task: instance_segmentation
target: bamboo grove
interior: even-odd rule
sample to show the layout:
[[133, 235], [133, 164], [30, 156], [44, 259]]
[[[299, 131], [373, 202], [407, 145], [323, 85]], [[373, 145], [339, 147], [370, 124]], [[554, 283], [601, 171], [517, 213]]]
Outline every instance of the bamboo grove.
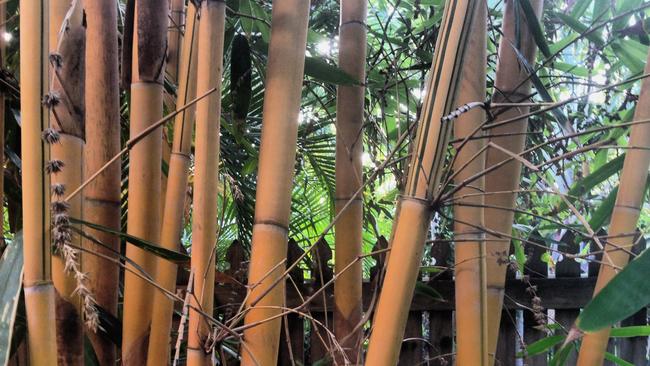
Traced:
[[[515, 359], [533, 365], [628, 365], [647, 361], [650, 252], [645, 248], [650, 218], [647, 198], [650, 187], [650, 3], [633, 0], [578, 0], [573, 2], [532, 0], [8, 0], [0, 2], [0, 127], [2, 215], [0, 358], [7, 365], [412, 365], [516, 365]], [[583, 299], [561, 286], [569, 267], [575, 283], [590, 284]], [[632, 338], [644, 345], [642, 354], [630, 361], [619, 338]], [[574, 313], [561, 307], [566, 299], [580, 305]], [[628, 320], [641, 314], [642, 321], [628, 327]]]

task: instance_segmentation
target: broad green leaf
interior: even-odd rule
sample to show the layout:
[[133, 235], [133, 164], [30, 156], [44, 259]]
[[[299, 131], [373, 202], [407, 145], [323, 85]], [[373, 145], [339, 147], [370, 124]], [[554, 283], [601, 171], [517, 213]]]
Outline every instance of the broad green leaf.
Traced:
[[22, 287], [23, 261], [23, 247], [22, 232], [15, 235], [13, 240], [9, 242], [0, 260], [0, 302], [3, 307], [2, 315], [0, 318], [0, 364], [6, 365], [10, 355], [12, 335], [20, 293]]
[[156, 244], [137, 237], [96, 224], [79, 219], [71, 217], [70, 222], [83, 225], [93, 229], [115, 235], [142, 249], [162, 258], [178, 263], [184, 263], [189, 262], [190, 257], [184, 254], [171, 250], [163, 248]]
[[626, 67], [630, 69], [633, 74], [641, 73], [643, 71], [645, 64], [644, 60], [637, 58], [637, 52], [634, 52], [621, 42], [621, 40], [617, 40], [611, 43], [611, 48], [615, 54]]
[[549, 361], [549, 366], [560, 366], [565, 365], [567, 359], [570, 354], [573, 350], [575, 346], [571, 343], [570, 343], [561, 348], [559, 351], [554, 354], [553, 358]]
[[338, 85], [360, 85], [360, 82], [339, 68], [326, 62], [322, 58], [309, 57], [305, 57], [305, 74], [321, 81], [331, 83]]
[[443, 300], [443, 297], [435, 290], [433, 288], [422, 282], [417, 282], [415, 288], [415, 294], [417, 294], [422, 295], [431, 299], [435, 301], [439, 301]]
[[528, 24], [529, 30], [533, 36], [535, 42], [542, 53], [547, 59], [552, 55], [540, 22], [536, 15], [532, 6], [529, 0], [520, 0], [519, 2], [526, 18], [526, 23]]
[[606, 225], [610, 218], [614, 208], [615, 202], [619, 187], [617, 185], [601, 203], [591, 216], [589, 223], [590, 228], [596, 231]]
[[556, 335], [552, 336], [549, 336], [527, 345], [525, 351], [521, 351], [517, 353], [516, 357], [519, 358], [534, 356], [546, 352], [553, 347], [563, 342], [566, 337], [563, 335]]
[[578, 0], [574, 5], [570, 13], [573, 18], [578, 19], [584, 14], [587, 9], [591, 4], [593, 0]]
[[[569, 15], [555, 11], [554, 15], [572, 29], [581, 35], [585, 33], [589, 28], [578, 20]], [[585, 35], [586, 38], [598, 46], [602, 48], [605, 44], [604, 40], [595, 32], [591, 32]]]
[[637, 258], [633, 260], [614, 277], [587, 305], [584, 310], [579, 316], [576, 323], [581, 330], [591, 332], [606, 328], [630, 316], [650, 303], [650, 269], [650, 250], [645, 249]]
[[[590, 191], [595, 187], [611, 177], [622, 169], [625, 157], [625, 153], [611, 160], [592, 173], [575, 183], [571, 188], [567, 194], [570, 196], [580, 196]], [[559, 209], [561, 211], [568, 208], [565, 202], [563, 200], [560, 204]]]
[[[616, 12], [615, 10], [616, 15], [621, 14], [636, 8], [640, 6], [643, 2], [643, 0], [620, 0], [615, 2], [616, 6]], [[630, 18], [633, 15], [631, 14], [627, 15], [617, 20], [613, 23], [613, 27], [614, 31], [618, 31], [626, 27]]]

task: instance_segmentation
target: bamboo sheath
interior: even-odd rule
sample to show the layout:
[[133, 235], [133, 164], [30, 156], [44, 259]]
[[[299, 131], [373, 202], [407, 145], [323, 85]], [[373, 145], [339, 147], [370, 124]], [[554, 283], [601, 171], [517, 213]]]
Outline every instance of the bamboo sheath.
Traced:
[[[161, 232], [161, 247], [177, 251], [184, 223], [185, 204], [194, 122], [194, 108], [190, 108], [184, 112], [177, 115], [174, 122], [174, 139], [170, 158]], [[196, 96], [197, 41], [198, 36], [197, 13], [194, 3], [189, 2], [180, 62], [178, 91], [176, 105], [184, 105]], [[160, 291], [156, 291], [154, 295], [151, 333], [149, 344], [147, 364], [151, 366], [163, 365], [169, 363], [170, 349], [170, 335], [173, 311], [173, 301]], [[175, 292], [177, 269], [177, 265], [167, 261], [159, 261], [156, 271], [156, 282], [171, 292]]]
[[432, 202], [438, 186], [449, 134], [450, 125], [440, 120], [456, 107], [455, 100], [459, 90], [459, 68], [464, 62], [464, 54], [475, 8], [480, 2], [476, 0], [447, 1], [436, 46], [436, 51], [426, 89], [428, 91], [424, 101], [409, 170], [409, 174], [404, 192], [398, 203], [398, 215], [394, 223], [391, 244], [391, 251], [388, 261], [385, 278], [375, 315], [366, 362], [369, 365], [395, 365], [397, 362], [409, 307], [418, 275], [425, 241], [432, 212]]
[[199, 26], [197, 75], [201, 76], [196, 83], [197, 93], [202, 94], [216, 87], [218, 91], [198, 102], [196, 109], [196, 125], [194, 195], [192, 230], [191, 266], [194, 277], [194, 294], [190, 302], [193, 307], [189, 311], [188, 343], [187, 350], [188, 366], [204, 366], [211, 365], [210, 353], [203, 348], [211, 331], [210, 326], [205, 317], [193, 308], [199, 308], [209, 315], [213, 314], [215, 269], [218, 214], [217, 210], [218, 194], [218, 175], [220, 138], [221, 92], [225, 23], [225, 1], [202, 0], [200, 11], [201, 20]]
[[[455, 195], [454, 217], [460, 221], [454, 223], [454, 237], [458, 240], [454, 243], [455, 261], [454, 273], [455, 279], [456, 366], [487, 365], [488, 361], [486, 301], [486, 289], [485, 236], [484, 232], [462, 222], [480, 226], [484, 224], [483, 195], [460, 198], [466, 195], [483, 192], [484, 186], [484, 178], [475, 179], [470, 185], [459, 190]], [[476, 6], [464, 63], [461, 68], [460, 89], [456, 104], [461, 105], [484, 100], [486, 93], [486, 23], [487, 13], [486, 4], [482, 2]], [[469, 178], [483, 171], [485, 167], [484, 139], [474, 139], [458, 150], [453, 168], [456, 175], [455, 183], [459, 184]], [[454, 132], [456, 140], [470, 137], [481, 125], [485, 119], [485, 111], [479, 108], [460, 115], [454, 123]]]
[[[345, 351], [348, 361], [354, 364], [360, 364], [362, 327], [356, 329], [362, 318], [362, 264], [356, 259], [362, 254], [363, 200], [359, 197], [342, 213], [335, 226], [335, 273], [340, 272], [352, 262], [358, 261], [339, 276], [334, 285], [335, 302], [334, 313], [334, 333]], [[364, 86], [339, 86], [337, 93], [337, 107], [336, 180], [336, 213], [340, 213], [341, 209], [362, 185], [363, 122], [364, 118]], [[339, 36], [339, 67], [362, 83], [365, 78], [366, 39], [366, 26], [367, 0], [342, 0], [341, 5], [341, 14]], [[338, 355], [338, 363], [343, 363], [342, 355]]]
[[[495, 89], [492, 99], [495, 102], [523, 102], [530, 92], [530, 85], [526, 71], [520, 64], [513, 48], [516, 44], [517, 32], [520, 40], [519, 51], [530, 63], [534, 63], [536, 47], [528, 26], [522, 24], [517, 31], [515, 8], [517, 9], [514, 0], [508, 0], [505, 5], [502, 27], [503, 36], [499, 46], [499, 55], [496, 72]], [[503, 260], [509, 256], [510, 238], [501, 238], [486, 233], [487, 314], [488, 324], [488, 352], [490, 359], [490, 365], [494, 365], [494, 356], [497, 347], [503, 303], [507, 262]], [[513, 192], [484, 195], [485, 206], [501, 207], [505, 209], [484, 208], [485, 227], [491, 232], [511, 233], [515, 213], [511, 209], [515, 207], [517, 195]], [[520, 185], [521, 163], [513, 160], [485, 175], [485, 192], [507, 192], [516, 190]], [[490, 137], [490, 142], [516, 154], [521, 153], [525, 145], [525, 134], [528, 124], [528, 119], [522, 119], [518, 121], [490, 129], [487, 133], [495, 136], [509, 134], [513, 135], [498, 137]], [[486, 154], [486, 167], [496, 166], [511, 157], [501, 150], [490, 148]], [[499, 114], [495, 122], [507, 120], [529, 112], [529, 107], [516, 107], [501, 111], [493, 111]], [[543, 4], [542, 0], [532, 0], [531, 4], [537, 16], [541, 14]], [[519, 19], [525, 20], [524, 14], [519, 14]]]
[[[84, 139], [84, 66], [85, 28], [82, 23], [83, 11], [81, 1], [57, 0], [50, 0], [49, 15], [49, 47], [51, 53], [58, 53], [62, 60], [62, 65], [50, 65], [51, 91], [59, 96], [60, 102], [52, 107], [52, 112], [50, 116], [51, 127], [60, 132], [60, 142], [51, 146], [51, 159], [63, 161], [65, 165], [62, 171], [50, 176], [52, 184], [61, 184], [65, 187], [77, 187], [82, 183]], [[72, 274], [66, 273], [66, 261], [60, 253], [52, 253], [52, 277], [56, 292], [56, 313], [58, 361], [59, 365], [83, 365], [83, 323], [80, 310], [81, 300], [75, 292], [77, 282]], [[80, 196], [70, 201], [69, 214], [73, 217], [81, 217], [82, 203]], [[71, 244], [80, 247], [81, 237], [73, 234]]]
[[[641, 188], [645, 186], [650, 164], [650, 124], [636, 124], [631, 127], [630, 133], [629, 146], [636, 148], [627, 150], [620, 179], [619, 187], [609, 229], [603, 262], [619, 268], [624, 267], [629, 261], [628, 252], [634, 244], [634, 237], [643, 202], [645, 190]], [[587, 333], [583, 338], [578, 359], [578, 366], [602, 365], [609, 337], [610, 329], [608, 328], [597, 332]], [[646, 78], [642, 82], [641, 90], [634, 115], [634, 120], [642, 120], [650, 118], [650, 80]], [[595, 296], [617, 273], [613, 266], [607, 265], [601, 265], [594, 292]], [[646, 62], [645, 73], [650, 72], [650, 53]]]
[[[168, 6], [166, 1], [154, 0], [138, 0], [135, 5], [134, 38], [132, 70], [130, 135], [135, 136], [163, 117], [163, 78], [168, 20]], [[161, 172], [162, 150], [162, 128], [158, 127], [146, 137], [139, 141], [131, 150], [129, 161], [129, 198], [127, 224], [128, 233], [151, 242], [158, 243], [160, 238]], [[144, 280], [129, 271], [125, 271], [122, 355], [124, 365], [142, 365], [146, 363], [148, 344], [152, 315], [152, 300], [155, 289]], [[155, 275], [156, 259], [153, 255], [127, 242], [126, 255], [149, 274]]]
[[[117, 24], [117, 8], [113, 0], [94, 0], [85, 2], [86, 40], [90, 47], [86, 47], [85, 87], [85, 128], [86, 146], [84, 156], [84, 177], [90, 177], [120, 151], [119, 77], [119, 63]], [[119, 231], [120, 230], [121, 162], [118, 160], [92, 181], [83, 191], [83, 216], [85, 220]], [[84, 255], [82, 263], [84, 271], [88, 274], [88, 285], [99, 306], [117, 317], [118, 300], [119, 268], [113, 262], [96, 255]], [[107, 247], [99, 246], [89, 240], [84, 239], [83, 244], [85, 249], [116, 260], [120, 249], [120, 239], [116, 236], [102, 231], [85, 228], [87, 232]], [[115, 345], [105, 337], [88, 331], [88, 336], [101, 365], [115, 365], [116, 351]], [[91, 45], [103, 45], [99, 47]]]
[[19, 4], [20, 8], [20, 28], [31, 30], [20, 35], [20, 62], [21, 112], [22, 178], [23, 202], [24, 274], [23, 278], [30, 356], [30, 365], [57, 365], [57, 354], [55, 313], [55, 293], [51, 278], [49, 199], [49, 178], [45, 175], [44, 164], [49, 158], [49, 148], [41, 138], [42, 131], [49, 126], [48, 112], [41, 102], [48, 89], [48, 70], [47, 66], [48, 52], [48, 0], [21, 0]]
[[287, 234], [291, 200], [291, 192], [295, 159], [298, 122], [304, 66], [309, 9], [310, 2], [306, 0], [274, 0], [272, 14], [272, 27], [266, 78], [256, 200], [248, 283], [252, 287], [246, 302], [245, 325], [257, 325], [245, 330], [241, 353], [243, 366], [276, 364], [278, 355], [281, 319], [277, 317], [285, 303], [284, 281], [279, 281], [277, 285], [266, 293], [284, 271], [287, 251]]

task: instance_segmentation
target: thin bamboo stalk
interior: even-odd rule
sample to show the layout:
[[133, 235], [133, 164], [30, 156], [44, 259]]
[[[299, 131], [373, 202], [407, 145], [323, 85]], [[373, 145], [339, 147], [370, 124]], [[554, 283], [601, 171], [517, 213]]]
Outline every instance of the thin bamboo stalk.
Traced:
[[49, 148], [41, 138], [42, 132], [49, 127], [49, 114], [41, 102], [48, 88], [48, 0], [20, 0], [20, 28], [27, 31], [20, 36], [20, 68], [23, 72], [20, 77], [22, 126], [21, 131], [22, 159], [22, 168], [24, 255], [24, 275], [23, 279], [30, 355], [30, 365], [55, 365], [57, 361], [56, 326], [55, 319], [55, 293], [51, 278], [49, 199], [49, 177], [45, 175], [45, 164], [49, 157]]
[[[191, 108], [177, 115], [174, 124], [174, 139], [168, 173], [168, 185], [166, 193], [161, 233], [161, 247], [175, 251], [178, 247], [184, 223], [185, 205], [194, 121], [194, 108]], [[150, 337], [147, 364], [153, 366], [168, 364], [170, 355], [170, 335], [174, 302], [162, 293], [157, 291], [154, 295], [151, 333]], [[197, 53], [196, 39], [198, 35], [196, 7], [191, 2], [188, 6], [186, 30], [180, 64], [178, 95], [176, 104], [180, 106], [195, 98], [196, 93]], [[158, 264], [156, 271], [156, 282], [170, 291], [175, 292], [177, 269], [177, 264], [161, 260]]]
[[[85, 13], [87, 45], [102, 45], [102, 47], [86, 47], [85, 110], [85, 134], [87, 143], [84, 158], [84, 178], [90, 177], [115, 155], [120, 151], [119, 76], [119, 61], [117, 23], [117, 9], [113, 0], [85, 1]], [[88, 276], [89, 287], [100, 307], [117, 317], [118, 301], [119, 268], [103, 258], [117, 258], [116, 253], [120, 251], [119, 237], [97, 230], [85, 228], [90, 234], [108, 247], [96, 246], [92, 241], [84, 239], [82, 247], [102, 255], [84, 255], [82, 265]], [[83, 216], [85, 220], [116, 230], [120, 229], [121, 165], [119, 161], [109, 167], [89, 184], [83, 192]], [[113, 342], [100, 335], [90, 332], [88, 336], [101, 365], [114, 365], [116, 357], [116, 348]]]
[[[499, 48], [499, 56], [497, 66], [493, 102], [522, 102], [530, 92], [530, 83], [524, 81], [529, 78], [525, 70], [521, 67], [512, 45], [517, 46], [520, 52], [530, 63], [534, 63], [536, 47], [532, 36], [526, 24], [516, 25], [516, 19], [526, 19], [522, 14], [515, 14], [517, 7], [515, 1], [508, 0], [505, 5], [502, 27], [503, 36]], [[493, 232], [511, 233], [515, 213], [511, 210], [515, 207], [517, 195], [516, 191], [520, 184], [521, 162], [511, 159], [511, 161], [485, 175], [485, 191], [489, 193], [494, 192], [503, 192], [496, 194], [487, 194], [484, 199], [486, 206], [510, 208], [502, 210], [486, 207], [484, 213], [486, 227]], [[509, 254], [510, 240], [487, 234], [486, 250], [488, 342], [488, 352], [490, 359], [490, 365], [494, 365], [494, 357], [497, 347], [502, 311], [507, 265], [504, 260]], [[525, 118], [513, 123], [496, 127], [485, 132], [488, 134], [501, 137], [491, 137], [489, 141], [517, 155], [524, 150], [528, 120]], [[488, 149], [486, 159], [486, 167], [496, 166], [511, 157], [503, 151], [496, 149]], [[503, 121], [529, 112], [529, 106], [520, 106], [512, 108], [508, 108], [497, 117], [496, 121]], [[543, 4], [542, 0], [532, 0], [531, 4], [538, 18], [541, 13]], [[520, 39], [520, 45], [516, 45], [516, 39]]]
[[[4, 229], [4, 212], [4, 165], [5, 121], [6, 101], [4, 93], [0, 93], [0, 247], [5, 248]], [[6, 57], [7, 41], [5, 40], [7, 13], [6, 2], [2, 2], [0, 5], [0, 35], [2, 36], [0, 39], [0, 67], [4, 68], [6, 63]]]
[[[284, 280], [279, 281], [276, 286], [269, 290], [284, 272], [286, 258], [291, 198], [291, 191], [296, 149], [298, 121], [303, 77], [309, 9], [310, 2], [305, 0], [276, 0], [273, 5], [272, 24], [263, 112], [263, 123], [261, 139], [255, 212], [248, 282], [252, 287], [246, 306], [245, 326], [281, 314], [279, 307], [284, 305], [285, 299]], [[280, 334], [281, 318], [276, 318], [243, 331], [246, 347], [242, 347], [242, 365], [272, 365], [277, 362]]]
[[[336, 209], [337, 213], [362, 185], [362, 169], [364, 98], [365, 87], [361, 86], [339, 86], [337, 96], [337, 112], [336, 175]], [[335, 301], [334, 312], [334, 333], [339, 340], [344, 340], [341, 345], [346, 352], [347, 359], [354, 364], [361, 363], [360, 344], [362, 333], [361, 327], [356, 327], [362, 318], [362, 267], [360, 261], [356, 263], [338, 278], [334, 286]], [[366, 36], [366, 26], [367, 0], [342, 0], [341, 5], [341, 14], [339, 36], [339, 67], [350, 75], [362, 82], [365, 78]], [[363, 202], [362, 197], [358, 197], [342, 214], [335, 227], [335, 272], [337, 273], [354, 261], [362, 254]], [[339, 356], [339, 364], [344, 359]]]
[[416, 145], [413, 151], [406, 187], [398, 202], [397, 215], [393, 227], [393, 233], [385, 278], [375, 314], [366, 362], [369, 365], [395, 365], [397, 362], [409, 308], [419, 271], [425, 242], [432, 213], [432, 202], [437, 192], [449, 136], [450, 124], [441, 119], [456, 107], [455, 98], [459, 90], [459, 66], [465, 62], [464, 55], [475, 8], [482, 2], [475, 0], [453, 0], [447, 1], [437, 42], [435, 55], [427, 84], [427, 91], [416, 136]]
[[[454, 273], [455, 277], [456, 331], [456, 365], [487, 365], [488, 359], [487, 339], [486, 292], [485, 234], [473, 226], [465, 225], [460, 222], [470, 222], [474, 225], [482, 226], [484, 222], [483, 195], [465, 197], [466, 195], [483, 191], [484, 179], [480, 178], [455, 193], [454, 218], [459, 219], [454, 223], [455, 241], [455, 262]], [[461, 105], [484, 100], [486, 81], [486, 21], [487, 15], [485, 3], [480, 3], [476, 8], [464, 63], [461, 67], [461, 74], [459, 94], [456, 104]], [[485, 141], [480, 139], [470, 141], [459, 150], [454, 161], [455, 180], [457, 184], [485, 169]], [[485, 118], [485, 112], [479, 107], [459, 116], [454, 123], [454, 133], [457, 138], [466, 138], [479, 129]]]
[[[65, 187], [76, 187], [81, 183], [83, 170], [84, 130], [84, 66], [85, 28], [83, 24], [83, 9], [80, 1], [61, 0], [50, 0], [49, 17], [49, 42], [50, 52], [59, 55], [63, 64], [51, 63], [50, 78], [52, 82], [51, 91], [60, 97], [60, 102], [53, 106], [50, 117], [51, 127], [59, 132], [60, 142], [51, 146], [51, 156], [53, 160], [59, 160], [65, 163], [64, 170], [51, 176], [52, 184], [61, 184]], [[56, 293], [56, 312], [58, 361], [59, 365], [83, 365], [83, 323], [81, 313], [81, 299], [75, 292], [77, 282], [73, 274], [66, 272], [66, 262], [61, 253], [52, 253], [52, 275]], [[75, 198], [69, 202], [69, 214], [75, 217], [81, 217], [81, 198]], [[70, 241], [72, 245], [81, 246], [81, 237], [75, 234]]]
[[203, 348], [211, 330], [210, 324], [201, 313], [193, 309], [198, 307], [211, 316], [213, 312], [214, 292], [214, 285], [218, 215], [217, 209], [218, 193], [219, 138], [221, 105], [221, 87], [225, 24], [225, 2], [218, 0], [202, 0], [200, 10], [201, 20], [199, 26], [198, 55], [197, 75], [201, 76], [196, 83], [197, 93], [203, 93], [214, 88], [219, 90], [196, 104], [196, 118], [195, 164], [193, 217], [192, 226], [191, 269], [195, 274], [193, 287], [195, 292], [190, 301], [192, 307], [189, 312], [188, 342], [187, 351], [188, 366], [210, 366], [210, 354]]
[[[130, 111], [131, 115], [130, 134], [135, 136], [162, 117], [163, 107], [163, 79], [168, 21], [168, 5], [166, 1], [154, 0], [138, 0], [135, 5], [134, 36]], [[160, 241], [160, 210], [162, 143], [162, 130], [159, 126], [151, 133], [132, 148], [129, 160], [129, 196], [127, 226], [128, 234], [156, 243]], [[146, 363], [149, 333], [151, 324], [153, 288], [145, 281], [127, 271], [125, 277], [122, 353], [123, 365], [142, 365]], [[126, 255], [149, 274], [155, 275], [157, 260], [153, 255], [127, 242]]]
[[[629, 146], [639, 147], [627, 151], [625, 158], [618, 191], [608, 234], [608, 243], [605, 248], [604, 263], [610, 263], [619, 268], [625, 267], [629, 260], [629, 255], [627, 251], [615, 248], [631, 248], [634, 244], [634, 233], [637, 228], [637, 224], [643, 203], [645, 189], [639, 188], [645, 186], [650, 162], [650, 124], [638, 124], [632, 126], [630, 133]], [[587, 333], [583, 338], [578, 359], [578, 366], [602, 365], [607, 347], [610, 329], [608, 328], [597, 332]], [[634, 120], [650, 118], [650, 79], [643, 79], [640, 94], [634, 115]], [[594, 296], [619, 272], [611, 266], [601, 264], [598, 277], [594, 291]], [[646, 73], [650, 72], [650, 53], [647, 59], [645, 69]]]

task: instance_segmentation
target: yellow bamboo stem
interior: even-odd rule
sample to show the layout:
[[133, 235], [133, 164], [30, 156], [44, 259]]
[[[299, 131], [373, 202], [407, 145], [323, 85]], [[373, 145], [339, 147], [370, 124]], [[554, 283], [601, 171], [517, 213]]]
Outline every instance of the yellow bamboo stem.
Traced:
[[[356, 258], [362, 254], [363, 202], [362, 197], [358, 197], [341, 215], [335, 226], [335, 273], [339, 272], [351, 263], [356, 262], [341, 275], [334, 284], [335, 301], [334, 314], [334, 333], [345, 351], [348, 361], [354, 364], [361, 364], [360, 347], [362, 328], [357, 326], [362, 319], [362, 265]], [[363, 120], [364, 110], [364, 86], [339, 86], [337, 96], [337, 123], [336, 166], [336, 212], [340, 213], [342, 208], [362, 185]], [[342, 0], [341, 5], [341, 12], [339, 40], [339, 67], [355, 78], [363, 82], [365, 78], [366, 34], [366, 26], [367, 0]], [[342, 355], [338, 355], [339, 363], [343, 363]]]
[[464, 64], [464, 52], [476, 6], [482, 3], [476, 0], [454, 0], [447, 1], [437, 42], [435, 55], [427, 84], [427, 91], [416, 136], [416, 145], [413, 150], [406, 187], [398, 204], [398, 214], [394, 223], [390, 254], [387, 265], [385, 279], [375, 314], [366, 362], [369, 365], [396, 365], [406, 321], [421, 262], [424, 244], [431, 216], [431, 201], [437, 192], [449, 134], [450, 124], [440, 120], [457, 106], [454, 100], [459, 88], [457, 66]]
[[[87, 45], [103, 45], [99, 47], [91, 46], [86, 48], [85, 108], [85, 134], [87, 143], [84, 158], [84, 177], [88, 178], [94, 174], [115, 155], [120, 151], [119, 76], [119, 62], [117, 27], [117, 9], [113, 0], [85, 1], [86, 29]], [[117, 259], [116, 252], [120, 252], [120, 242], [118, 237], [101, 231], [87, 228], [85, 230], [108, 247], [99, 246], [88, 240], [84, 240], [83, 247], [101, 255], [84, 255], [82, 265], [88, 276], [89, 287], [99, 306], [117, 317], [119, 268], [105, 258]], [[121, 165], [119, 161], [109, 167], [89, 184], [83, 192], [83, 215], [85, 220], [116, 230], [120, 230]], [[111, 341], [100, 335], [90, 332], [88, 336], [101, 365], [115, 365], [116, 347]]]
[[45, 163], [49, 158], [49, 148], [41, 138], [42, 131], [49, 126], [48, 112], [41, 102], [44, 95], [48, 90], [48, 0], [20, 0], [20, 28], [27, 31], [20, 36], [20, 60], [21, 111], [22, 123], [21, 134], [22, 156], [22, 170], [24, 250], [24, 275], [23, 279], [30, 355], [30, 365], [57, 365], [57, 354], [55, 314], [55, 293], [51, 278], [49, 199], [50, 182], [44, 171]]
[[[177, 250], [184, 224], [185, 205], [194, 121], [194, 108], [191, 108], [177, 115], [174, 124], [174, 140], [169, 162], [168, 183], [165, 200], [161, 233], [161, 246], [166, 249]], [[151, 335], [150, 337], [147, 364], [151, 366], [163, 365], [169, 363], [170, 349], [170, 334], [173, 310], [173, 301], [161, 292], [157, 291], [154, 295]], [[188, 5], [187, 22], [182, 47], [179, 76], [179, 84], [176, 105], [183, 105], [195, 98], [196, 92], [197, 54], [196, 40], [198, 33], [196, 9], [192, 2]], [[167, 261], [160, 261], [156, 270], [156, 282], [171, 292], [175, 292], [177, 269], [177, 265]]]
[[[84, 142], [83, 138], [84, 124], [84, 65], [85, 29], [82, 23], [83, 11], [81, 1], [59, 0], [50, 0], [49, 17], [49, 42], [50, 52], [61, 55], [62, 65], [51, 65], [50, 76], [52, 83], [51, 90], [59, 96], [60, 102], [54, 106], [50, 117], [51, 127], [60, 133], [60, 142], [51, 146], [51, 158], [65, 163], [64, 169], [51, 177], [52, 184], [61, 184], [65, 187], [77, 187], [82, 181]], [[77, 282], [72, 274], [66, 273], [66, 263], [61, 253], [54, 253], [52, 257], [52, 275], [56, 293], [57, 344], [59, 365], [83, 365], [83, 324], [80, 310], [81, 300], [75, 292]], [[74, 217], [81, 217], [81, 198], [75, 198], [69, 202], [69, 214]], [[71, 244], [81, 247], [81, 237], [73, 234]]]
[[[252, 287], [246, 306], [245, 324], [252, 324], [278, 315], [282, 311], [278, 307], [283, 306], [285, 301], [284, 280], [259, 299], [286, 269], [282, 262], [286, 260], [292, 182], [295, 159], [299, 109], [303, 77], [309, 9], [310, 2], [305, 0], [276, 0], [273, 4], [271, 37], [270, 41], [263, 112], [263, 123], [260, 150], [257, 191], [248, 282]], [[245, 330], [241, 354], [243, 366], [276, 364], [278, 355], [281, 319], [277, 318]]]
[[225, 23], [225, 2], [217, 0], [202, 0], [200, 11], [201, 19], [199, 27], [197, 75], [201, 76], [196, 83], [197, 93], [203, 93], [216, 87], [218, 91], [197, 103], [196, 112], [196, 126], [194, 196], [192, 230], [191, 268], [194, 273], [194, 294], [190, 302], [193, 307], [189, 312], [188, 342], [187, 351], [188, 366], [210, 366], [210, 354], [205, 351], [203, 347], [211, 330], [210, 326], [205, 317], [194, 309], [199, 308], [209, 315], [213, 313], [217, 223], [218, 180], [220, 116], [221, 110], [221, 86]]
[[[457, 200], [454, 209], [454, 217], [460, 221], [454, 223], [455, 243], [454, 247], [455, 257], [454, 273], [455, 277], [456, 366], [487, 365], [488, 360], [487, 337], [485, 253], [485, 236], [482, 231], [461, 222], [482, 226], [484, 222], [483, 211], [483, 196], [479, 195], [462, 198], [458, 198], [470, 194], [483, 192], [484, 179], [480, 178], [455, 193]], [[476, 8], [464, 63], [461, 67], [460, 89], [456, 104], [460, 105], [485, 100], [486, 42], [486, 4], [480, 3]], [[459, 184], [470, 177], [483, 171], [485, 167], [484, 139], [471, 140], [458, 151], [453, 167], [456, 174], [455, 183]], [[485, 111], [479, 108], [463, 114], [454, 122], [454, 133], [457, 140], [471, 136], [480, 126], [485, 119]]]
[[[636, 148], [627, 150], [620, 179], [619, 188], [608, 234], [608, 243], [605, 247], [603, 262], [608, 265], [601, 265], [594, 292], [595, 296], [618, 272], [615, 268], [622, 268], [629, 262], [629, 251], [634, 244], [634, 237], [645, 193], [644, 189], [650, 164], [650, 124], [636, 124], [631, 127], [629, 145]], [[583, 338], [578, 359], [578, 366], [587, 366], [602, 365], [609, 337], [610, 329], [608, 328], [597, 332], [587, 333]], [[634, 116], [634, 120], [641, 120], [650, 118], [650, 80], [646, 78], [642, 82], [641, 90]], [[646, 62], [645, 73], [650, 72], [650, 53]]]
[[[138, 0], [135, 5], [134, 36], [132, 70], [130, 135], [134, 136], [147, 128], [162, 117], [163, 103], [163, 78], [168, 20], [168, 5], [166, 1]], [[162, 130], [160, 126], [132, 148], [129, 160], [129, 198], [127, 224], [127, 233], [158, 244], [160, 236], [160, 228], [162, 137]], [[153, 287], [144, 280], [130, 272], [125, 272], [122, 353], [123, 365], [142, 365], [146, 363], [149, 336], [152, 314]], [[128, 242], [126, 255], [149, 274], [154, 276], [157, 260], [153, 255]]]
[[[522, 102], [530, 92], [530, 82], [522, 82], [528, 79], [526, 71], [521, 67], [512, 45], [516, 45], [516, 8], [514, 0], [508, 0], [505, 6], [502, 29], [503, 36], [500, 43], [493, 102]], [[509, 255], [510, 238], [500, 238], [486, 233], [487, 312], [488, 326], [488, 352], [490, 359], [490, 365], [494, 365], [494, 357], [497, 347], [503, 303], [505, 281], [507, 266], [503, 261]], [[520, 184], [521, 162], [513, 160], [485, 175], [485, 192], [507, 192], [516, 190]], [[491, 137], [489, 141], [515, 154], [520, 153], [524, 149], [528, 120], [522, 119], [518, 121], [490, 129], [487, 133], [491, 135], [511, 135], [499, 137]], [[485, 225], [491, 232], [511, 233], [515, 212], [507, 209], [496, 209], [487, 207], [484, 209]], [[534, 63], [536, 47], [528, 26], [524, 24], [519, 25], [520, 52], [530, 63]], [[515, 208], [517, 193], [499, 193], [484, 195], [485, 206]], [[497, 149], [488, 149], [486, 157], [486, 167], [495, 166], [510, 158], [509, 154]], [[495, 120], [496, 122], [510, 119], [529, 112], [528, 105], [506, 109]], [[541, 14], [543, 4], [542, 0], [532, 0], [531, 4], [537, 16]], [[525, 22], [523, 13], [517, 16]]]

